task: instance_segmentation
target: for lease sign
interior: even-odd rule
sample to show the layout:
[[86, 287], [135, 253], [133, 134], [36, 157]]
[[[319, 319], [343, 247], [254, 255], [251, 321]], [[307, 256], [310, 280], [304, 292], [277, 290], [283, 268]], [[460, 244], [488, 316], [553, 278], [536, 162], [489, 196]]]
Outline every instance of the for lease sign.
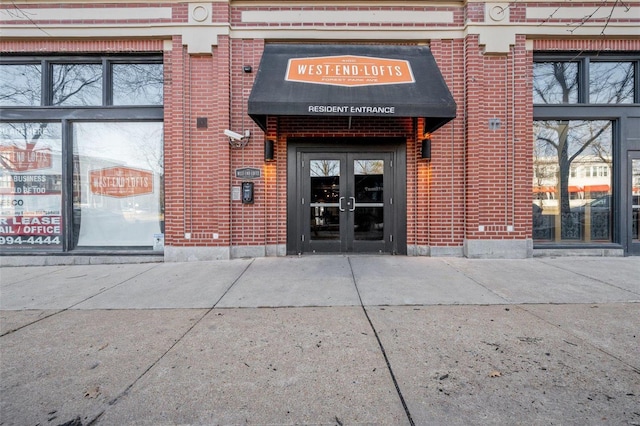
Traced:
[[305, 83], [344, 86], [364, 86], [415, 83], [415, 79], [409, 62], [405, 60], [347, 55], [341, 56], [331, 56], [289, 59], [285, 80]]

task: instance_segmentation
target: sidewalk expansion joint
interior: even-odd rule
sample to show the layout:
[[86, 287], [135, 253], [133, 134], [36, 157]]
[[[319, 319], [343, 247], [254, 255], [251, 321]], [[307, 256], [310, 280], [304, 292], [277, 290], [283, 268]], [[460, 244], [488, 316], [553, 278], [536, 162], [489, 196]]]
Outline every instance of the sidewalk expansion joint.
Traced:
[[223, 293], [214, 304], [212, 308], [212, 309], [216, 307], [220, 302], [227, 294], [236, 284], [247, 271], [255, 261], [255, 258], [253, 258], [242, 271], [236, 278]]
[[[515, 307], [522, 310], [548, 324], [565, 334], [579, 341], [585, 346], [589, 346], [600, 352], [606, 356], [614, 359], [626, 366], [638, 374], [640, 374], [640, 367], [633, 365], [617, 356], [609, 352], [603, 348], [595, 344], [590, 342], [577, 334], [571, 332], [559, 326], [555, 323], [549, 320], [533, 311], [526, 308], [526, 305], [516, 305]], [[577, 344], [565, 340], [565, 343], [576, 346]]]
[[467, 274], [450, 263], [445, 260], [444, 259], [444, 263], [453, 269], [478, 285], [487, 291], [505, 301], [505, 304], [511, 304], [514, 302], [503, 295], [486, 286], [480, 281], [476, 279], [472, 276]]
[[109, 287], [105, 287], [96, 293], [91, 295], [80, 301], [74, 304], [62, 309], [57, 310], [50, 314], [11, 330], [9, 330], [0, 335], [2, 337], [13, 333], [52, 317], [71, 310], [75, 307], [97, 296], [113, 289], [147, 272], [153, 268], [148, 269], [130, 277]]
[[207, 309], [205, 313], [192, 324], [167, 350], [162, 353], [158, 359], [153, 362], [122, 392], [110, 401], [108, 403], [109, 406], [113, 406], [121, 399], [126, 396], [133, 387], [153, 368], [175, 347], [184, 340], [185, 337], [208, 315], [215, 309], [215, 307], [226, 294], [240, 279], [244, 275], [255, 259], [249, 263], [233, 282], [229, 286], [224, 293], [212, 307]]
[[551, 266], [563, 271], [578, 275], [579, 276], [590, 279], [625, 292], [631, 293], [635, 295], [640, 295], [640, 293], [637, 293], [632, 290], [616, 285], [612, 283], [577, 271], [562, 267], [562, 266], [555, 263], [547, 262], [541, 260], [538, 261], [548, 266]]
[[351, 258], [347, 256], [348, 261], [353, 281], [362, 310], [376, 339], [384, 359], [397, 393], [410, 425], [415, 426], [415, 423], [412, 417], [392, 368], [391, 364], [383, 344], [374, 325], [369, 316], [361, 296], [357, 283], [351, 262]]

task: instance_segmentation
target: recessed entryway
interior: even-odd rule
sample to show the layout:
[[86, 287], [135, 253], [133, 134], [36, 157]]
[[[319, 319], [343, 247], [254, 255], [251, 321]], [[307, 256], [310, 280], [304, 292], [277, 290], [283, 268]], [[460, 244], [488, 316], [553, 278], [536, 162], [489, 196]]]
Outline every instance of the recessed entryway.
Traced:
[[289, 158], [288, 253], [406, 253], [406, 198], [405, 191], [406, 173], [404, 147], [397, 139], [362, 138], [362, 140], [348, 139], [298, 140], [289, 143]]

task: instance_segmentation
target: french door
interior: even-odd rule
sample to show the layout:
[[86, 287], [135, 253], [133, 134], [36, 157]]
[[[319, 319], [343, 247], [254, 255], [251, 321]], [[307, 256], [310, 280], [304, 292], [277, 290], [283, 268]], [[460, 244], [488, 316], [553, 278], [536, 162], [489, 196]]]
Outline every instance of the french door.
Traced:
[[303, 153], [301, 167], [304, 178], [302, 184], [301, 215], [306, 217], [302, 239], [304, 252], [391, 252], [392, 237], [389, 226], [385, 226], [392, 216], [391, 208], [393, 201], [392, 159], [391, 153]]
[[628, 151], [628, 179], [627, 192], [626, 196], [628, 201], [627, 204], [627, 212], [626, 216], [628, 225], [627, 228], [628, 254], [633, 255], [640, 255], [640, 151]]

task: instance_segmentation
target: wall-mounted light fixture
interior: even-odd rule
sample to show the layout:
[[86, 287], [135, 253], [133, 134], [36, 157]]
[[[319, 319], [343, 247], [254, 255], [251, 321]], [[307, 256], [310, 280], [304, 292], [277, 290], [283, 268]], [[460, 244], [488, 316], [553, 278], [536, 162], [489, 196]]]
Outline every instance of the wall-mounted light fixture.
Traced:
[[265, 162], [269, 162], [274, 161], [274, 148], [275, 142], [272, 140], [265, 140], [264, 151], [264, 160]]
[[431, 141], [430, 137], [427, 136], [426, 138], [422, 140], [421, 154], [421, 158], [424, 159], [431, 159]]

